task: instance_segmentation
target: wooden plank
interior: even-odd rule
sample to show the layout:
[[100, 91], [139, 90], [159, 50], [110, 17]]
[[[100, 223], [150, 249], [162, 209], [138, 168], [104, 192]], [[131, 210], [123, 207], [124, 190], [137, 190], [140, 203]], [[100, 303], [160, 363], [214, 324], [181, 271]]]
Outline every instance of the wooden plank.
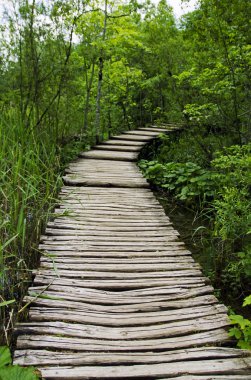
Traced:
[[[163, 209], [161, 210], [159, 203], [155, 202], [150, 199], [149, 200], [145, 200], [141, 198], [135, 199], [129, 197], [125, 202], [120, 198], [125, 196], [123, 194], [117, 195], [111, 195], [109, 196], [101, 194], [97, 197], [98, 196], [91, 196], [87, 198], [87, 196], [80, 196], [74, 193], [68, 197], [59, 197], [60, 204], [64, 205], [73, 204], [71, 205], [77, 204], [89, 206], [91, 208], [95, 208], [95, 202], [98, 209], [100, 207], [105, 207], [111, 209], [118, 208], [122, 208], [126, 210], [135, 208], [136, 211], [140, 210], [143, 211], [152, 210], [150, 211], [163, 211]], [[113, 206], [109, 204], [113, 201]], [[120, 204], [116, 205], [120, 200]], [[114, 188], [109, 187], [109, 190]], [[128, 189], [134, 189], [129, 187], [128, 187]]]
[[[145, 197], [145, 195], [147, 195], [152, 199], [154, 199], [152, 192], [149, 190], [142, 189], [138, 191], [139, 190], [134, 189], [130, 190], [126, 189], [110, 189], [107, 191], [104, 189], [97, 187], [93, 187], [95, 188], [91, 189], [91, 194], [98, 194], [102, 193], [106, 194], [109, 193], [128, 194], [132, 196], [139, 197]], [[72, 193], [72, 191], [76, 191], [84, 194], [86, 193], [90, 194], [90, 189], [86, 188], [81, 188], [68, 186], [64, 186], [61, 190], [62, 193], [68, 193], [68, 192]], [[110, 163], [113, 164], [113, 161]]]
[[174, 250], [144, 250], [140, 249], [136, 251], [131, 249], [125, 250], [126, 249], [120, 250], [99, 250], [101, 251], [90, 249], [80, 250], [72, 248], [72, 250], [68, 250], [69, 248], [68, 246], [64, 249], [59, 250], [55, 249], [48, 249], [43, 252], [44, 255], [51, 257], [57, 256], [62, 258], [65, 257], [75, 257], [100, 258], [98, 259], [107, 258], [143, 258], [176, 257], [176, 258], [183, 257], [191, 256], [191, 252], [184, 250], [172, 249]]
[[[142, 299], [142, 303], [127, 304], [122, 306], [116, 306], [102, 305], [84, 302], [81, 297], [74, 297], [74, 301], [72, 298], [72, 294], [45, 291], [40, 298], [39, 293], [32, 292], [33, 296], [26, 296], [24, 299], [24, 303], [28, 303], [36, 306], [55, 307], [80, 310], [99, 311], [106, 311], [114, 313], [131, 312], [138, 312], [155, 311], [167, 309], [179, 309], [194, 306], [204, 306], [205, 304], [210, 305], [217, 303], [217, 299], [213, 296], [204, 296], [187, 299], [189, 300], [161, 301], [144, 302]], [[207, 319], [208, 324], [204, 325], [204, 329], [210, 329], [214, 329]], [[227, 324], [227, 317], [225, 316], [225, 327]], [[217, 317], [213, 316], [215, 324]], [[193, 323], [189, 324], [193, 326]]]
[[158, 204], [154, 203], [144, 203], [142, 204], [139, 202], [132, 203], [132, 204], [128, 202], [119, 204], [119, 202], [114, 203], [110, 203], [109, 199], [98, 202], [88, 200], [85, 198], [76, 197], [72, 197], [64, 200], [63, 198], [60, 203], [60, 204], [65, 206], [70, 205], [78, 205], [80, 204], [84, 206], [86, 210], [104, 210], [102, 209], [109, 210], [130, 210], [141, 211], [148, 210], [155, 211], [155, 210], [163, 212], [163, 208]]
[[45, 273], [37, 275], [34, 280], [34, 284], [43, 285], [47, 285], [51, 283], [56, 285], [86, 287], [90, 287], [96, 289], [116, 289], [114, 290], [138, 289], [144, 287], [152, 287], [170, 285], [174, 286], [175, 285], [179, 286], [188, 285], [192, 288], [205, 284], [205, 279], [202, 277], [192, 276], [188, 276], [182, 275], [184, 276], [168, 278], [170, 277], [151, 279], [153, 278], [122, 279], [124, 280], [122, 282], [120, 278], [116, 279], [110, 279], [100, 278], [97, 282], [97, 278], [91, 279], [81, 279], [77, 276], [76, 278], [62, 277], [57, 277], [56, 271], [51, 274]]
[[150, 239], [151, 237], [156, 238], [161, 237], [174, 236], [172, 235], [178, 236], [178, 232], [171, 228], [158, 231], [159, 230], [145, 230], [133, 232], [131, 231], [114, 231], [112, 228], [104, 230], [102, 228], [98, 229], [76, 228], [70, 228], [62, 226], [62, 227], [55, 225], [53, 225], [53, 228], [46, 228], [46, 235], [49, 236], [93, 236], [100, 237], [102, 236], [107, 237], [111, 236], [115, 238], [117, 237], [121, 237], [127, 238], [132, 237], [136, 238], [138, 237], [144, 240], [148, 237]]
[[53, 222], [50, 222], [46, 225], [52, 230], [58, 231], [57, 230], [81, 231], [84, 233], [90, 233], [97, 234], [113, 232], [115, 237], [117, 233], [118, 234], [123, 234], [132, 233], [134, 230], [136, 235], [142, 233], [142, 237], [149, 232], [150, 236], [155, 233], [156, 235], [161, 234], [168, 234], [169, 231], [178, 235], [179, 233], [175, 230], [173, 228], [171, 223], [167, 223], [159, 226], [153, 225], [139, 225], [133, 226], [123, 225], [123, 224], [119, 226], [115, 224], [116, 225], [101, 224], [103, 225], [96, 225], [88, 224], [84, 222], [72, 220], [67, 220], [59, 218], [55, 218]]
[[175, 308], [175, 306], [172, 307], [172, 303], [182, 301], [189, 302], [190, 299], [204, 296], [209, 297], [204, 305], [214, 303], [211, 295], [213, 288], [210, 286], [200, 286], [193, 288], [188, 285], [184, 286], [168, 286], [149, 288], [119, 292], [112, 292], [108, 290], [105, 291], [91, 288], [80, 288], [82, 287], [59, 285], [51, 284], [48, 289], [42, 286], [30, 287], [28, 292], [33, 296], [40, 294], [48, 294], [56, 298], [73, 299], [83, 302], [96, 305], [106, 305], [111, 306], [116, 305], [116, 310], [119, 305], [123, 305], [134, 307], [134, 305], [143, 304], [151, 304], [161, 302], [170, 302], [170, 308]]
[[141, 146], [128, 145], [120, 146], [122, 145], [105, 144], [95, 145], [95, 149], [102, 150], [117, 151], [134, 152], [138, 152], [141, 150]]
[[172, 279], [183, 278], [184, 275], [187, 278], [201, 278], [201, 271], [194, 269], [185, 269], [177, 271], [173, 270], [168, 271], [152, 272], [132, 272], [98, 271], [94, 271], [74, 270], [59, 268], [55, 265], [51, 270], [41, 267], [37, 270], [32, 272], [38, 276], [45, 277], [43, 276], [51, 277], [56, 276], [62, 279], [68, 278], [75, 279], [83, 279], [87, 281], [91, 280], [95, 281], [101, 280], [107, 282], [112, 281], [112, 283], [116, 283], [117, 279], [121, 281], [123, 286], [125, 279], [125, 283], [133, 279], [135, 281], [139, 280], [141, 281], [145, 280], [146, 282], [149, 278], [149, 283], [153, 283], [151, 282], [164, 279]]
[[[173, 271], [184, 270], [189, 271], [193, 269], [201, 269], [200, 265], [196, 263], [187, 262], [183, 263], [176, 263], [172, 262], [167, 264], [168, 263], [161, 263], [157, 264], [153, 263], [131, 263], [127, 264], [123, 263], [114, 263], [108, 264], [101, 261], [97, 264], [91, 263], [83, 263], [79, 262], [75, 262], [76, 266], [74, 269], [75, 271], [100, 271], [101, 273], [106, 271], [119, 272], [147, 272], [152, 273], [156, 271], [156, 276], [158, 272], [163, 272], [167, 271], [168, 273]], [[56, 262], [56, 260], [41, 260], [41, 268], [53, 268], [54, 266], [58, 269], [66, 269], [70, 270], [73, 269], [72, 263], [66, 263], [64, 259], [60, 262]]]
[[223, 306], [215, 304], [217, 305], [200, 306], [184, 308], [180, 310], [162, 310], [157, 312], [139, 312], [135, 318], [135, 313], [130, 313], [122, 312], [124, 313], [101, 312], [95, 312], [84, 310], [66, 310], [63, 308], [50, 308], [42, 307], [44, 308], [31, 307], [30, 312], [30, 318], [34, 321], [58, 321], [82, 323], [87, 323], [96, 325], [120, 327], [125, 326], [130, 326], [151, 325], [151, 324], [164, 322], [165, 323], [184, 320], [191, 320], [197, 318], [209, 316], [211, 315], [216, 317], [217, 314], [225, 314], [226, 308]]
[[87, 178], [93, 178], [94, 174], [94, 170], [95, 172], [95, 178], [98, 179], [103, 179], [107, 177], [110, 179], [124, 179], [141, 181], [142, 183], [142, 177], [136, 172], [130, 172], [125, 175], [126, 174], [115, 170], [111, 172], [107, 170], [95, 170], [93, 167], [92, 170], [86, 170], [85, 168], [77, 167], [78, 168], [66, 169], [66, 174], [70, 174], [78, 176], [83, 176]]
[[145, 142], [135, 141], [131, 140], [124, 140], [123, 141], [122, 136], [120, 140], [113, 139], [115, 140], [111, 139], [105, 141], [101, 144], [113, 145], [120, 146], [118, 145], [125, 146], [132, 146], [143, 147], [145, 144]]
[[[186, 256], [177, 258], [176, 256], [170, 257], [145, 258], [137, 257], [133, 258], [127, 257], [129, 258], [93, 258], [74, 256], [67, 257], [55, 256], [51, 257], [43, 256], [39, 259], [41, 263], [53, 263], [51, 262], [79, 265], [77, 264], [98, 265], [118, 265], [118, 264], [131, 266], [136, 265], [151, 264], [152, 268], [156, 265], [165, 265], [169, 264], [170, 265], [181, 266], [187, 265], [194, 264], [194, 261], [192, 257]], [[199, 264], [195, 263], [199, 266], [200, 268]]]
[[209, 360], [194, 361], [190, 361], [174, 363], [166, 363], [146, 365], [120, 366], [98, 366], [100, 367], [86, 366], [80, 367], [65, 366], [57, 368], [52, 368], [48, 367], [40, 369], [44, 377], [49, 380], [54, 379], [69, 379], [73, 380], [94, 379], [134, 379], [143, 378], [160, 379], [164, 377], [171, 378], [177, 378], [178, 376], [197, 375], [208, 375], [212, 376], [225, 375], [246, 375], [250, 378], [251, 358], [231, 358], [231, 360], [227, 359], [215, 359], [213, 362]]
[[[154, 325], [131, 327], [114, 327], [98, 326], [90, 324], [76, 324], [61, 322], [36, 322], [22, 323], [17, 326], [15, 330], [21, 334], [30, 335], [59, 335], [67, 337], [77, 337], [82, 339], [89, 338], [87, 339], [114, 340], [119, 340], [123, 341], [134, 340], [144, 340], [162, 338], [166, 338], [182, 336], [205, 331], [215, 330], [229, 326], [230, 322], [226, 315], [220, 315], [218, 316], [211, 316], [194, 319], [191, 321], [182, 321], [167, 323], [162, 323]], [[131, 342], [128, 342], [129, 347]]]
[[144, 180], [140, 181], [127, 180], [107, 178], [100, 178], [90, 179], [83, 177], [78, 176], [69, 174], [62, 177], [65, 184], [69, 185], [90, 186], [90, 187], [95, 186], [112, 187], [110, 186], [119, 187], [132, 187], [136, 188], [140, 187], [148, 188], [149, 184], [145, 181]]
[[80, 204], [76, 205], [72, 205], [68, 204], [70, 205], [60, 205], [60, 208], [55, 209], [55, 213], [56, 212], [60, 211], [61, 213], [65, 210], [69, 210], [69, 211], [73, 210], [73, 214], [83, 213], [84, 211], [84, 215], [91, 217], [92, 216], [96, 216], [96, 215], [100, 216], [100, 214], [102, 211], [102, 216], [118, 216], [122, 218], [130, 218], [128, 219], [134, 218], [141, 219], [139, 220], [144, 221], [146, 219], [150, 219], [151, 221], [156, 219], [158, 221], [161, 217], [163, 221], [164, 219], [165, 221], [165, 215], [163, 211], [164, 210], [128, 210], [124, 209], [120, 210], [106, 210], [104, 209], [101, 211], [98, 209], [94, 209], [88, 210], [85, 206]]
[[[202, 360], [241, 358], [250, 357], [251, 353], [248, 351], [230, 348], [216, 347], [205, 347], [201, 348], [192, 348], [183, 350], [169, 351], [136, 353], [107, 353], [103, 352], [89, 353], [88, 354], [75, 352], [64, 352], [44, 350], [16, 350], [14, 360], [16, 364], [23, 365], [41, 366], [56, 365], [68, 365], [72, 366], [91, 365], [98, 364], [102, 365], [113, 364], [140, 364], [183, 362], [187, 361]], [[230, 379], [237, 380], [238, 377], [229, 376], [226, 380]], [[185, 376], [181, 379], [188, 380]], [[249, 380], [249, 377], [244, 378]], [[208, 378], [203, 377], [208, 380], [210, 379]]]
[[122, 135], [114, 136], [113, 135], [112, 140], [122, 140], [133, 141], [137, 141], [145, 143], [151, 141], [153, 138], [153, 136], [141, 136], [126, 134], [126, 133]]
[[[171, 247], [183, 247], [183, 243], [178, 241], [171, 241], [172, 240], [165, 242], [151, 242], [153, 241], [145, 242], [130, 242], [124, 241], [126, 242], [106, 241], [83, 241], [79, 240], [73, 241], [68, 241], [67, 246], [67, 250], [108, 250], [112, 251], [113, 250], [117, 251], [121, 250], [130, 251], [134, 251], [165, 250], [171, 249]], [[66, 243], [63, 241], [46, 241], [46, 243], [40, 244], [38, 248], [45, 250], [65, 250]]]
[[21, 335], [18, 340], [17, 345], [17, 349], [32, 348], [41, 348], [46, 349], [49, 345], [51, 349], [59, 349], [57, 350], [68, 349], [74, 351], [114, 351], [118, 352], [125, 351], [147, 351], [151, 350], [188, 348], [196, 346], [198, 347], [209, 344], [217, 344], [218, 341], [226, 342], [230, 339], [224, 329], [219, 328], [214, 330], [198, 333], [193, 333], [188, 336], [179, 336], [157, 339], [159, 338], [139, 340], [112, 340], [106, 339], [102, 341], [92, 338], [77, 338], [49, 335]]
[[144, 127], [142, 128], [138, 128], [137, 131], [148, 131], [152, 132], [150, 131], [156, 132], [154, 131], [161, 133], [168, 133], [168, 130], [164, 128], [150, 127]]
[[91, 151], [80, 153], [80, 157], [84, 158], [93, 159], [103, 159], [118, 161], [136, 161], [138, 156], [138, 154], [137, 153], [127, 152], [115, 152], [107, 151], [91, 150]]
[[[158, 270], [161, 274], [161, 272], [167, 272], [180, 271], [185, 270], [186, 272], [195, 269], [200, 269], [200, 265], [196, 263], [171, 263], [167, 264], [163, 263], [157, 264], [150, 263], [150, 264], [135, 263], [123, 264], [109, 264], [101, 262], [98, 264], [91, 264], [76, 262], [76, 267], [73, 269], [76, 271], [89, 271], [93, 272], [98, 271], [102, 273], [107, 271], [116, 272], [133, 272], [131, 273], [140, 272], [147, 272], [152, 273], [156, 271], [156, 275], [158, 275]], [[61, 269], [70, 270], [74, 268], [71, 262], [67, 264], [63, 259], [61, 263], [54, 260], [50, 262], [43, 260], [41, 262], [41, 268], [51, 268], [56, 267], [57, 270]]]
[[160, 234], [165, 235], [172, 233], [178, 236], [179, 235], [178, 231], [174, 230], [171, 223], [164, 227], [159, 227], [157, 228], [153, 226], [148, 227], [140, 226], [135, 227], [125, 226], [115, 226], [99, 225], [95, 226], [91, 225], [90, 226], [85, 223], [70, 221], [66, 222], [62, 221], [58, 218], [53, 222], [49, 222], [47, 225], [46, 233], [53, 235], [58, 233], [59, 234], [64, 232], [68, 233], [68, 231], [74, 233], [74, 231], [78, 231], [84, 234], [90, 234], [102, 236], [102, 234], [106, 235], [107, 234], [112, 233], [116, 236], [124, 235], [129, 236], [135, 232], [135, 236], [142, 234], [142, 237], [146, 236], [159, 236]]
[[[152, 130], [150, 131], [144, 130], [135, 130], [131, 131], [128, 131], [124, 133], [128, 135], [143, 136], [147, 136], [145, 137], [149, 136], [153, 138], [157, 137], [161, 134], [156, 130]], [[123, 133], [122, 136], [124, 135]]]
[[50, 236], [46, 235], [45, 236], [41, 236], [40, 241], [49, 244], [52, 242], [69, 242], [71, 245], [71, 242], [82, 242], [80, 241], [89, 242], [95, 242], [95, 243], [100, 241], [106, 245], [106, 242], [110, 243], [111, 245], [116, 242], [120, 244], [125, 242], [130, 243], [142, 243], [142, 239], [144, 242], [157, 243], [164, 243], [177, 240], [177, 235], [170, 233], [165, 236], [134, 236], [136, 237], [130, 236], [113, 236], [113, 233], [109, 234], [100, 236], [92, 235], [93, 236], [87, 235], [82, 234], [77, 232], [75, 234], [71, 233], [72, 234], [62, 235], [62, 234]]

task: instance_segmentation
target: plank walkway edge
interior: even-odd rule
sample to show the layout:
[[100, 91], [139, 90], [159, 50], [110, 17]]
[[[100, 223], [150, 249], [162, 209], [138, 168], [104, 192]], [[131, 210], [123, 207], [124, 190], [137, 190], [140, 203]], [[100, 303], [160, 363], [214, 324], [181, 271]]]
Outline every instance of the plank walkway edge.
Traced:
[[115, 136], [83, 153], [66, 169], [59, 201], [55, 209], [53, 221], [48, 222], [45, 235], [41, 237], [39, 248], [42, 254], [39, 268], [34, 273], [34, 280], [23, 302], [29, 305], [29, 320], [16, 325], [17, 344], [14, 356], [14, 363], [26, 366], [36, 366], [46, 380], [122, 379], [231, 380], [251, 380], [251, 351], [230, 348], [232, 342], [227, 333], [230, 324], [225, 306], [219, 303], [208, 280], [194, 260], [151, 191], [148, 183], [143, 177], [136, 163], [139, 153], [144, 146], [162, 133], [172, 133], [183, 128], [183, 124], [168, 124], [161, 126], [149, 126]]

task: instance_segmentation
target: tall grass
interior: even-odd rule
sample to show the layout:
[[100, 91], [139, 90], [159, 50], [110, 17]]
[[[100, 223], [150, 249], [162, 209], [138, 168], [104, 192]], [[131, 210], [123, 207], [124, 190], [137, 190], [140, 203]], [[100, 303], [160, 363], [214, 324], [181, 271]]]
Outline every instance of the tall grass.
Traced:
[[36, 250], [36, 245], [43, 224], [50, 212], [50, 207], [53, 203], [53, 199], [60, 185], [59, 171], [60, 167], [60, 159], [54, 139], [46, 131], [27, 129], [16, 111], [8, 111], [7, 115], [0, 115], [0, 313], [3, 339], [2, 343], [9, 343], [9, 332], [11, 331], [13, 315], [17, 315], [14, 311], [20, 308], [20, 301], [30, 279], [31, 270], [36, 264], [38, 257]]

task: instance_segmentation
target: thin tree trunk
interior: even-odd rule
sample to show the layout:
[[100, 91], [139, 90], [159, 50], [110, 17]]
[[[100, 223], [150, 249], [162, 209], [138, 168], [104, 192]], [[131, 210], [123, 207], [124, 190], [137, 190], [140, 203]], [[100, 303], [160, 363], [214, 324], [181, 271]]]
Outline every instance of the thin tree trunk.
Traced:
[[88, 81], [88, 76], [87, 67], [86, 70], [86, 98], [84, 112], [84, 119], [83, 132], [86, 133], [88, 129], [88, 116], [90, 104], [90, 98], [93, 81], [94, 77], [95, 67], [95, 62], [93, 59], [91, 72], [89, 80]]
[[[99, 63], [98, 84], [96, 102], [96, 113], [95, 124], [96, 136], [96, 140], [97, 144], [99, 142], [101, 138], [100, 133], [100, 124], [101, 104], [102, 91], [103, 71], [104, 63], [103, 52], [104, 54], [103, 47], [100, 52]], [[108, 7], [108, 0], [105, 0], [104, 20], [104, 24], [102, 34], [102, 38], [103, 42], [105, 41], [107, 29], [107, 23], [108, 15], [107, 11]]]

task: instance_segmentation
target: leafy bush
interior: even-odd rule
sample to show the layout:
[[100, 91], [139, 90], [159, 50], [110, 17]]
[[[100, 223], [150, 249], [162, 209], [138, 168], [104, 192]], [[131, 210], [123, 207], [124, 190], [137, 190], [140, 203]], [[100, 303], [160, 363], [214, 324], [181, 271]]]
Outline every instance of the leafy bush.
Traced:
[[175, 198], [187, 203], [201, 212], [201, 215], [206, 215], [207, 219], [206, 238], [211, 240], [207, 243], [213, 247], [212, 260], [214, 264], [214, 272], [212, 276], [217, 286], [224, 286], [233, 296], [238, 296], [244, 291], [250, 291], [249, 285], [251, 277], [251, 259], [249, 238], [251, 230], [251, 204], [250, 200], [251, 168], [251, 144], [243, 146], [231, 146], [215, 153], [214, 157], [207, 169], [194, 162], [162, 162], [164, 153], [160, 152], [160, 161], [141, 161], [140, 166], [146, 178], [156, 185], [169, 191]]
[[[237, 346], [243, 349], [251, 349], [251, 320], [247, 319], [240, 315], [235, 314], [231, 315], [230, 316], [231, 323], [235, 325], [234, 327], [230, 329], [229, 334], [231, 336], [236, 338], [238, 342]], [[251, 304], [251, 295], [244, 299], [243, 306], [250, 306]]]
[[244, 188], [248, 191], [251, 184], [251, 144], [240, 146], [236, 145], [226, 148], [222, 151], [217, 151], [214, 159], [211, 164], [214, 169], [218, 171], [221, 177], [221, 184], [227, 186], [231, 186], [239, 188]]
[[140, 168], [143, 169], [145, 177], [151, 181], [156, 185], [173, 192], [176, 198], [187, 202], [199, 199], [200, 201], [210, 197], [214, 196], [216, 183], [218, 177], [216, 173], [211, 172], [191, 162], [183, 163], [177, 163], [171, 162], [164, 164], [162, 164], [156, 161], [141, 161], [139, 164]]
[[161, 138], [159, 148], [157, 152], [157, 160], [162, 163], [171, 162], [178, 162], [182, 163], [191, 162], [195, 163], [205, 168], [209, 168], [212, 160], [216, 151], [222, 151], [224, 146], [231, 146], [231, 139], [226, 135], [221, 135], [217, 134], [213, 127], [196, 127], [188, 127], [181, 133], [176, 133], [168, 136], [164, 135]]

